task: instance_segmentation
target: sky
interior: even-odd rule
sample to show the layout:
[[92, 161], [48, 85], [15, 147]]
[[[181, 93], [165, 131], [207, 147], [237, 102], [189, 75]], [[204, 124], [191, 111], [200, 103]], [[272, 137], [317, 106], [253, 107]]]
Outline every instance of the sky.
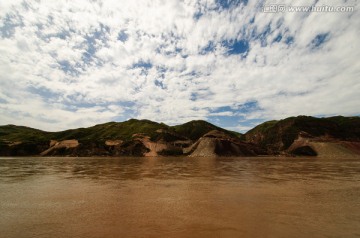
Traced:
[[[147, 119], [172, 125], [180, 124], [192, 120], [206, 120], [216, 125], [243, 133], [264, 121], [300, 115], [323, 117], [338, 115], [351, 116], [360, 115], [360, 15], [357, 1], [321, 0], [283, 0], [261, 1], [237, 0], [152, 0], [0, 0], [0, 125], [11, 124], [22, 125], [52, 131], [90, 126], [111, 121], [124, 121], [132, 118]], [[345, 12], [263, 12], [264, 7], [274, 3], [289, 6], [353, 6], [355, 11]]]

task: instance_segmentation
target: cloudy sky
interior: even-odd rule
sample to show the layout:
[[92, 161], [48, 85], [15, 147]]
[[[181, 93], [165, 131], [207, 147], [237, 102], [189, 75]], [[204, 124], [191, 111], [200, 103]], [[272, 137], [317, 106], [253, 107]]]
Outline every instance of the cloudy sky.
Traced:
[[[357, 1], [321, 0], [293, 1], [279, 0], [271, 2], [239, 0], [24, 0], [0, 0], [0, 125], [11, 124], [23, 125], [51, 131], [89, 126], [110, 121], [123, 121], [131, 118], [148, 119], [173, 125], [196, 119], [203, 119], [222, 127], [243, 132], [263, 121], [299, 115], [323, 116], [360, 114], [360, 15]], [[274, 2], [287, 5], [322, 6], [354, 6], [354, 12], [299, 12], [263, 13], [263, 6]]]

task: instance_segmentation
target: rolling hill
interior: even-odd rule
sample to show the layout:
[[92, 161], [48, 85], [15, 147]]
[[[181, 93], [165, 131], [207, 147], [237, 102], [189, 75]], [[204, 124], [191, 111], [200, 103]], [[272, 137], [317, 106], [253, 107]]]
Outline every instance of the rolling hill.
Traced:
[[191, 121], [180, 125], [172, 126], [147, 120], [132, 119], [122, 122], [110, 122], [86, 128], [81, 128], [55, 132], [48, 132], [28, 127], [11, 125], [0, 126], [0, 156], [25, 156], [32, 155], [55, 156], [148, 156], [171, 155], [181, 155], [204, 156], [208, 155], [229, 156], [284, 155], [317, 155], [321, 153], [336, 153], [333, 151], [349, 154], [353, 152], [360, 153], [360, 117], [340, 117], [318, 118], [306, 116], [298, 116], [276, 121], [268, 121], [257, 126], [245, 134], [229, 131], [202, 120]]
[[307, 116], [299, 116], [297, 117], [292, 117], [277, 121], [268, 121], [257, 126], [245, 134], [246, 141], [256, 144], [265, 149], [270, 153], [275, 154], [283, 151], [287, 151], [293, 144], [297, 140], [303, 138], [307, 138], [307, 141], [337, 142], [342, 141], [347, 141], [360, 142], [360, 117], [346, 117], [340, 116], [325, 118], [318, 118]]
[[[110, 122], [86, 128], [73, 129], [57, 132], [47, 132], [27, 127], [11, 125], [0, 126], [0, 155], [37, 155], [47, 150], [52, 141], [54, 143], [64, 141], [63, 143], [57, 145], [57, 150], [49, 151], [55, 155], [66, 155], [66, 154], [83, 156], [98, 155], [139, 155], [133, 150], [137, 149], [145, 153], [148, 150], [138, 142], [146, 139], [152, 142], [160, 142], [167, 145], [172, 144], [180, 148], [173, 148], [162, 154], [182, 154], [182, 147], [187, 146], [191, 144], [210, 131], [215, 130], [221, 131], [231, 137], [238, 137], [242, 134], [223, 129], [205, 121], [191, 121], [181, 125], [172, 126], [147, 120], [132, 119], [122, 122]], [[75, 148], [67, 148], [71, 144], [70, 140], [76, 140], [79, 145]], [[121, 144], [122, 148], [117, 148]]]

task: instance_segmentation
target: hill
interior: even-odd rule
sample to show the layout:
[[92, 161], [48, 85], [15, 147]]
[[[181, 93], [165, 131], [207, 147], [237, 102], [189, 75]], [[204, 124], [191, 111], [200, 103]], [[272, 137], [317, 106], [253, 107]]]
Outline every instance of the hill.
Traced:
[[7, 126], [0, 126], [0, 143], [8, 141], [8, 142], [25, 141], [37, 141], [48, 140], [51, 133], [36, 129], [23, 126], [9, 125], [5, 125]]
[[183, 136], [187, 137], [192, 140], [197, 140], [204, 135], [209, 132], [215, 130], [221, 131], [233, 137], [239, 137], [239, 139], [242, 135], [243, 134], [231, 131], [229, 131], [202, 120], [194, 120], [189, 122], [188, 122], [181, 125], [173, 126], [170, 128], [173, 130], [177, 133]]
[[287, 150], [298, 138], [307, 138], [307, 140], [328, 142], [343, 141], [360, 141], [360, 117], [344, 117], [340, 116], [325, 118], [318, 118], [306, 116], [299, 116], [297, 117], [292, 117], [277, 121], [268, 121], [257, 126], [245, 134], [246, 141], [256, 144], [265, 149], [270, 153], [276, 153]]
[[110, 122], [86, 128], [80, 128], [57, 132], [48, 132], [28, 127], [11, 125], [0, 126], [0, 156], [26, 156], [31, 155], [54, 156], [157, 156], [161, 155], [222, 156], [251, 156], [268, 154], [273, 155], [294, 155], [345, 154], [360, 153], [360, 117], [340, 117], [318, 118], [306, 116], [298, 116], [276, 121], [268, 121], [257, 126], [244, 135], [221, 128], [202, 120], [191, 121], [180, 125], [172, 126], [147, 120], [140, 120], [132, 119], [122, 122]]
[[[74, 129], [57, 132], [47, 132], [27, 127], [11, 125], [4, 126], [0, 126], [0, 155], [65, 155], [80, 156], [103, 155], [141, 155], [145, 153], [149, 153], [153, 155], [158, 155], [158, 152], [168, 155], [177, 154], [182, 154], [182, 148], [190, 145], [202, 136], [212, 130], [217, 129], [232, 137], [236, 137], [239, 134], [218, 127], [205, 121], [193, 121], [180, 125], [172, 126], [147, 120], [130, 119], [124, 122], [112, 122], [96, 125], [91, 127]], [[161, 151], [155, 147], [163, 148]], [[139, 153], [135, 150], [141, 151]]]
[[266, 155], [266, 152], [262, 150], [257, 146], [253, 144], [244, 142], [237, 137], [228, 135], [222, 131], [216, 130], [212, 130], [201, 137], [192, 145], [184, 150], [184, 152], [189, 154], [190, 157], [198, 157], [221, 156], [249, 156]]
[[143, 133], [151, 136], [155, 136], [156, 130], [162, 129], [166, 129], [170, 128], [166, 125], [155, 122], [148, 120], [142, 120], [132, 119], [122, 122], [112, 122], [96, 125], [92, 127], [75, 129], [52, 133], [52, 138], [56, 140], [61, 140], [76, 139], [80, 141], [95, 141], [115, 140], [119, 139], [124, 140], [128, 140], [132, 138], [132, 135], [139, 133]]

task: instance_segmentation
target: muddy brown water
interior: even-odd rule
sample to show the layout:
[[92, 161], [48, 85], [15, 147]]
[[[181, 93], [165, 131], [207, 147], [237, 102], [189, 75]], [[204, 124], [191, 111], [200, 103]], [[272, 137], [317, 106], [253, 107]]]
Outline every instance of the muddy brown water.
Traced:
[[44, 237], [237, 237], [360, 237], [360, 157], [335, 158], [178, 158], [0, 158], [0, 238]]

